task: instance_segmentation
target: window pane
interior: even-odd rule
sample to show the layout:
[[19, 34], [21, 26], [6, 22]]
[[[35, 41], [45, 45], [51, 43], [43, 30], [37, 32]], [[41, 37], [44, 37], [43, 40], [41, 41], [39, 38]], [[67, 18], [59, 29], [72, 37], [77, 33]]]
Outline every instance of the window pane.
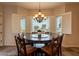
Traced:
[[56, 19], [56, 32], [61, 32], [62, 26], [61, 27], [62, 21], [62, 16], [57, 16]]
[[[41, 32], [50, 32], [50, 17], [47, 17], [47, 19], [42, 21], [41, 23], [37, 22], [36, 20], [32, 19], [32, 30], [30, 31], [34, 32], [38, 32], [39, 29]], [[46, 34], [42, 34], [42, 37], [45, 37], [43, 36], [47, 37], [47, 35]], [[35, 34], [33, 36], [37, 37], [39, 35]]]
[[24, 17], [22, 17], [21, 22], [21, 32], [25, 32], [26, 28], [26, 18]]

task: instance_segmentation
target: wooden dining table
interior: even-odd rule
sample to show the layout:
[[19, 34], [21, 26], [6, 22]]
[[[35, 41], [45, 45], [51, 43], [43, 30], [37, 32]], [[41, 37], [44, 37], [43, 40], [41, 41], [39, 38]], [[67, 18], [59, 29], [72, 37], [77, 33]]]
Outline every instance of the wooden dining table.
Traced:
[[[51, 42], [52, 38], [50, 35], [46, 35], [48, 36], [40, 37], [30, 36], [28, 40], [27, 38], [26, 41], [30, 43], [31, 45], [32, 43], [32, 47], [33, 46], [38, 44], [38, 46], [43, 44], [44, 46]], [[37, 46], [36, 47], [37, 49]], [[42, 46], [41, 45], [41, 47], [42, 47]], [[40, 47], [39, 46], [39, 48], [40, 48]]]
[[47, 45], [51, 42], [52, 39], [49, 37], [39, 37], [41, 38], [37, 37], [31, 37], [28, 39], [25, 40], [34, 47], [37, 48], [36, 55], [39, 54], [43, 55], [42, 54], [42, 52], [41, 48]]

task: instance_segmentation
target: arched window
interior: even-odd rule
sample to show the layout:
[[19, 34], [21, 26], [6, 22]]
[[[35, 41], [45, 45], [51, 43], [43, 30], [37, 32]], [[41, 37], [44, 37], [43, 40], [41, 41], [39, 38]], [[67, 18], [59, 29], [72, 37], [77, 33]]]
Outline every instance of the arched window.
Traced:
[[21, 32], [25, 32], [26, 30], [26, 17], [22, 16], [20, 23], [21, 28]]

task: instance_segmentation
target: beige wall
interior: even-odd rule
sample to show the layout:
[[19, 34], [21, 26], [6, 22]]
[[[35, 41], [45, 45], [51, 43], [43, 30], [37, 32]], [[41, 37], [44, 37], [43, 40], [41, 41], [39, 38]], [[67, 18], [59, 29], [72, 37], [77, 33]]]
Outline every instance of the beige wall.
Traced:
[[52, 12], [53, 12], [54, 15], [52, 16], [57, 16], [62, 14], [65, 13], [65, 4], [58, 6], [54, 8]]
[[54, 8], [52, 17], [51, 22], [52, 24], [51, 25], [52, 27], [51, 28], [52, 32], [56, 30], [52, 28], [55, 28], [55, 23], [54, 26], [52, 22], [55, 22], [54, 18], [55, 20], [55, 16], [61, 15], [67, 12], [71, 12], [72, 13], [71, 16], [71, 21], [72, 21], [71, 25], [72, 31], [71, 29], [72, 33], [70, 34], [65, 34], [63, 42], [63, 46], [66, 47], [79, 47], [79, 42], [78, 44], [79, 40], [79, 36], [78, 38], [79, 32], [79, 26], [78, 28], [79, 22], [79, 4], [75, 3], [74, 4], [70, 3], [71, 4], [67, 4], [60, 6], [59, 6], [55, 8]]
[[60, 15], [67, 12], [71, 12], [72, 14], [71, 15], [72, 27], [71, 26], [72, 30], [72, 34], [65, 34], [63, 42], [63, 46], [66, 47], [79, 47], [79, 42], [78, 44], [79, 40], [79, 35], [78, 37], [79, 33], [79, 4], [77, 3], [68, 3], [64, 5], [59, 7], [54, 8], [55, 11], [53, 11], [54, 15], [55, 16]]
[[[7, 46], [14, 46], [15, 44], [14, 35], [15, 35], [13, 31], [12, 30], [12, 14], [16, 14], [20, 16], [21, 18], [21, 16], [25, 16], [27, 19], [28, 20], [29, 20], [28, 17], [29, 19], [28, 14], [28, 13], [26, 9], [19, 7], [15, 6], [11, 6], [7, 5], [8, 6], [4, 5], [4, 18], [3, 16], [4, 20], [4, 45]], [[28, 26], [27, 30], [28, 32], [30, 28]], [[29, 21], [27, 24], [29, 25]], [[16, 18], [16, 20], [17, 20], [17, 19]]]
[[66, 9], [65, 10], [66, 12], [71, 11], [72, 13], [72, 34], [70, 35], [66, 35], [65, 37], [65, 41], [64, 39], [63, 45], [69, 47], [79, 47], [79, 4], [75, 3], [77, 4], [73, 3], [74, 4], [70, 3], [72, 4], [66, 4]]
[[3, 21], [3, 8], [1, 4], [0, 5], [0, 46], [3, 46], [4, 42], [3, 37], [3, 24], [4, 26]]
[[4, 18], [3, 16], [4, 22], [4, 45], [13, 45], [14, 41], [11, 39], [13, 39], [12, 28], [11, 15], [12, 13], [16, 13], [17, 11], [16, 12], [16, 7], [14, 6], [4, 6]]

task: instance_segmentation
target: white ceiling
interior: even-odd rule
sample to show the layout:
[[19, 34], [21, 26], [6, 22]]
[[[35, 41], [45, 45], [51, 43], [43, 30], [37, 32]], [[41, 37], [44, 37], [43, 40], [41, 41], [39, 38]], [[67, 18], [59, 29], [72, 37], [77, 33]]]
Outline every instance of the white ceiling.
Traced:
[[[39, 7], [39, 2], [4, 2], [3, 4], [15, 5], [23, 7], [29, 9], [38, 9]], [[64, 4], [64, 2], [40, 2], [40, 9], [50, 9], [62, 4]]]

